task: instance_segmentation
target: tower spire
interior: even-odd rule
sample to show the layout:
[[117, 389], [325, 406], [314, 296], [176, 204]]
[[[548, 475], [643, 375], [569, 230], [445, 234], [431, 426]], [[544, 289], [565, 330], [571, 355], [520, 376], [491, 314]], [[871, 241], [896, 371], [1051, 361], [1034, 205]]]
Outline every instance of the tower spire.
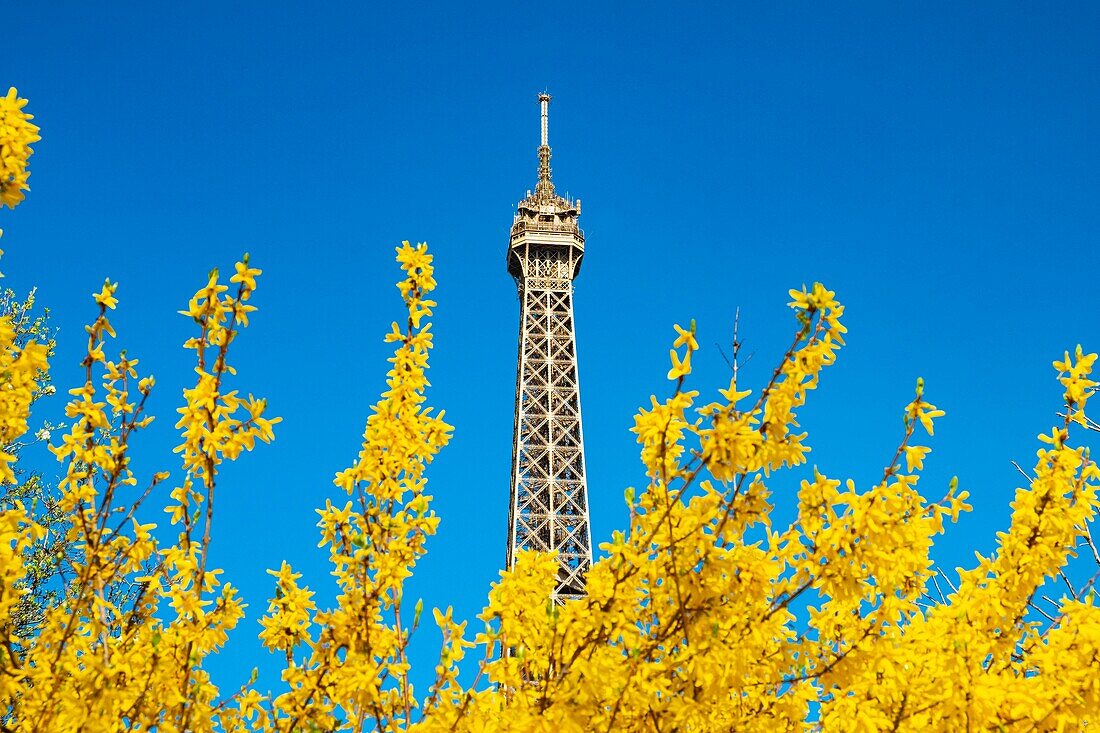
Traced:
[[551, 150], [548, 140], [548, 108], [551, 97], [548, 93], [544, 92], [538, 95], [541, 111], [541, 141], [538, 149], [539, 165], [539, 178], [536, 188], [536, 198], [542, 203], [547, 203], [555, 196], [554, 186], [551, 180], [551, 169], [550, 164]]
[[551, 98], [549, 94], [544, 92], [540, 94], [538, 98], [540, 103], [541, 111], [541, 146], [545, 147], [549, 147], [548, 138], [548, 105]]

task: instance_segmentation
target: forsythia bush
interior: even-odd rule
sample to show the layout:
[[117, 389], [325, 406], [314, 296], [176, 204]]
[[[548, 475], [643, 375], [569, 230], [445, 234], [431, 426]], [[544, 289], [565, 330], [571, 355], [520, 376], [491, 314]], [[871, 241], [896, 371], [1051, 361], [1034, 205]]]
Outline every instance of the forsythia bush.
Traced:
[[[215, 686], [203, 666], [243, 617], [242, 600], [207, 559], [219, 467], [275, 435], [265, 400], [242, 393], [228, 354], [251, 316], [258, 271], [245, 256], [225, 285], [216, 270], [182, 312], [195, 322], [195, 335], [185, 345], [195, 358], [197, 378], [178, 409], [182, 471], [140, 479], [130, 469], [130, 451], [150, 419], [143, 406], [154, 385], [132, 358], [107, 356], [116, 286], [105, 282], [88, 333], [83, 379], [69, 394], [70, 430], [51, 448], [66, 469], [59, 489], [76, 553], [66, 559], [62, 598], [27, 642], [13, 637], [10, 613], [24, 592], [22, 555], [43, 531], [25, 506], [6, 506], [0, 517], [0, 681], [3, 731], [314, 731], [346, 730], [487, 731], [971, 730], [1077, 730], [1100, 721], [1100, 614], [1093, 580], [1075, 586], [1065, 574], [1066, 562], [1091, 541], [1100, 474], [1081, 439], [1096, 427], [1084, 410], [1098, 383], [1089, 378], [1096, 356], [1077, 351], [1054, 364], [1066, 398], [1064, 418], [1042, 440], [1029, 484], [1015, 493], [1012, 518], [994, 553], [955, 577], [935, 571], [929, 556], [934, 537], [967, 506], [964, 490], [930, 503], [916, 489], [928, 448], [916, 442], [942, 412], [926, 401], [919, 381], [895, 454], [877, 484], [863, 488], [818, 474], [774, 499], [771, 491], [809, 451], [795, 415], [843, 343], [842, 307], [822, 285], [791, 292], [797, 332], [767, 383], [754, 393], [734, 380], [706, 405], [686, 386], [697, 345], [693, 328], [678, 328], [672, 356], [673, 396], [638, 412], [635, 429], [650, 482], [642, 491], [627, 491], [631, 525], [613, 536], [589, 574], [587, 598], [557, 606], [548, 602], [555, 577], [555, 558], [526, 552], [490, 591], [481, 631], [471, 639], [449, 610], [432, 612], [444, 642], [432, 685], [414, 691], [406, 652], [422, 608], [408, 605], [402, 591], [438, 522], [426, 490], [425, 468], [448, 440], [451, 428], [425, 402], [434, 270], [425, 246], [404, 243], [397, 251], [406, 316], [385, 337], [395, 345], [386, 388], [367, 421], [361, 452], [334, 482], [347, 496], [325, 503], [319, 525], [340, 590], [337, 608], [321, 609], [289, 565], [273, 570], [278, 589], [262, 620], [262, 643], [285, 659], [284, 690], [272, 696], [246, 685], [227, 693]], [[26, 432], [30, 395], [47, 366], [40, 344], [15, 345], [9, 323], [0, 321], [0, 428], [5, 446]], [[13, 90], [0, 104], [0, 192], [13, 207], [26, 179], [27, 144], [38, 138]], [[178, 539], [166, 546], [136, 517], [143, 498], [169, 485], [168, 518]], [[1061, 574], [1067, 590], [1045, 611], [1035, 606], [1040, 587]], [[797, 502], [797, 518], [788, 525], [772, 526], [772, 501]], [[470, 649], [481, 650], [474, 674], [460, 680], [460, 663]], [[126, 582], [140, 589], [119, 606], [110, 590]], [[2, 453], [0, 479], [13, 481], [9, 454]]]

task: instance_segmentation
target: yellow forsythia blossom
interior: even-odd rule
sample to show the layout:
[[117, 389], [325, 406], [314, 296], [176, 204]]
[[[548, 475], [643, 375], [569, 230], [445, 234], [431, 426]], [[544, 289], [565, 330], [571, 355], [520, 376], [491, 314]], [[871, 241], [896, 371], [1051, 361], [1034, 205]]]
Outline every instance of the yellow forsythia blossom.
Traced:
[[30, 405], [36, 388], [39, 374], [48, 368], [46, 356], [48, 346], [32, 341], [20, 348], [15, 342], [15, 331], [8, 316], [0, 319], [0, 373], [4, 377], [0, 395], [0, 483], [12, 483], [16, 480], [9, 464], [16, 458], [4, 449], [27, 431]]
[[0, 97], [0, 206], [5, 205], [12, 209], [24, 199], [24, 191], [29, 189], [27, 163], [33, 152], [31, 145], [41, 139], [38, 134], [39, 128], [30, 122], [34, 117], [22, 110], [28, 101], [18, 97], [16, 88], [11, 87], [6, 96]]

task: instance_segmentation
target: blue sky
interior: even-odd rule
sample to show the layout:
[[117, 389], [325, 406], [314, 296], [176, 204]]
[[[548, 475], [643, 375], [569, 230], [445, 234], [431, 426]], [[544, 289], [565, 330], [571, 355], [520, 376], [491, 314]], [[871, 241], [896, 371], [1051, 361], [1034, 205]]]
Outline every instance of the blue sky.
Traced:
[[[630, 427], [636, 407], [663, 393], [672, 323], [697, 319], [702, 347], [693, 380], [706, 396], [729, 379], [717, 345], [729, 343], [735, 307], [740, 307], [747, 379], [760, 386], [792, 334], [786, 289], [819, 279], [848, 306], [849, 344], [801, 415], [821, 471], [867, 485], [879, 475], [901, 434], [900, 412], [923, 375], [929, 400], [944, 408], [923, 486], [936, 499], [956, 474], [976, 506], [941, 542], [936, 557], [949, 568], [992, 548], [1018, 481], [1010, 462], [1032, 463], [1037, 433], [1052, 425], [1060, 394], [1049, 362], [1078, 343], [1100, 349], [1096, 301], [1100, 187], [1100, 6], [1073, 2], [1041, 10], [1021, 4], [610, 4], [114, 3], [107, 7], [71, 3], [18, 3], [6, 9], [1, 86], [16, 85], [42, 127], [27, 203], [2, 215], [5, 284], [22, 291], [35, 284], [61, 332], [53, 376], [60, 389], [79, 383], [82, 325], [95, 315], [90, 297], [106, 275], [119, 282], [118, 341], [159, 379], [151, 409], [161, 417], [138, 448], [142, 470], [175, 469], [173, 413], [191, 377], [187, 320], [176, 314], [214, 265], [227, 270], [244, 250], [262, 270], [255, 323], [234, 347], [241, 389], [269, 397], [272, 411], [284, 417], [276, 443], [244, 457], [223, 475], [213, 556], [252, 607], [214, 671], [228, 689], [258, 664], [272, 685], [277, 662], [258, 652], [256, 621], [273, 586], [264, 570], [289, 559], [325, 600], [332, 592], [311, 511], [336, 493], [330, 478], [353, 460], [368, 409], [382, 388], [388, 352], [380, 337], [399, 312], [392, 248], [403, 239], [430, 242], [440, 283], [431, 397], [457, 427], [454, 442], [431, 468], [430, 487], [443, 522], [408, 592], [473, 620], [504, 559], [519, 304], [503, 258], [514, 205], [536, 181], [537, 91], [550, 90], [555, 182], [583, 202], [588, 252], [575, 296], [593, 537], [600, 542], [625, 523], [623, 488], [643, 483]], [[772, 482], [781, 516], [797, 488], [792, 477]], [[438, 638], [426, 630], [415, 658], [430, 663]]]

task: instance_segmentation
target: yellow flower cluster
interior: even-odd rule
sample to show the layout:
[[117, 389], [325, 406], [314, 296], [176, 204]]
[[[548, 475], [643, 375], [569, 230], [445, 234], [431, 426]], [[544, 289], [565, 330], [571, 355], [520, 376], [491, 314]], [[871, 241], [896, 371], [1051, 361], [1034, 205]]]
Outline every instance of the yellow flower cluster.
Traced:
[[1, 317], [0, 322], [0, 372], [4, 378], [0, 396], [0, 483], [14, 483], [15, 478], [10, 465], [16, 457], [3, 449], [27, 432], [30, 405], [36, 389], [39, 375], [47, 369], [47, 345], [31, 341], [20, 348], [15, 342], [15, 331], [9, 317]]
[[[268, 648], [286, 654], [287, 666], [283, 676], [290, 690], [274, 699], [270, 715], [264, 712], [259, 719], [267, 730], [399, 729], [410, 723], [419, 704], [409, 679], [408, 645], [419, 624], [421, 605], [410, 609], [403, 596], [403, 586], [438, 523], [425, 490], [424, 469], [449, 438], [451, 427], [425, 403], [427, 358], [433, 342], [429, 324], [423, 323], [436, 304], [426, 296], [435, 288], [432, 261], [425, 245], [404, 243], [397, 250], [397, 260], [406, 276], [397, 284], [408, 314], [404, 324], [394, 323], [386, 339], [396, 345], [382, 399], [372, 407], [357, 460], [334, 479], [351, 499], [340, 508], [329, 502], [320, 511], [321, 546], [327, 548], [340, 591], [339, 607], [318, 613], [308, 592], [296, 586], [298, 576], [285, 565], [278, 573], [278, 595], [270, 602], [261, 637]], [[446, 613], [435, 616], [445, 635], [444, 652], [433, 694], [452, 682], [462, 653], [461, 628]]]
[[[77, 731], [134, 728], [168, 731], [209, 731], [239, 723], [241, 711], [256, 703], [256, 693], [240, 691], [238, 708], [221, 711], [216, 704], [219, 692], [202, 668], [203, 659], [219, 648], [244, 612], [233, 586], [219, 582], [220, 571], [206, 567], [217, 465], [251, 447], [255, 440], [270, 441], [276, 419], [265, 418], [263, 400], [239, 398], [223, 384], [235, 372], [227, 362], [228, 347], [253, 308], [244, 304], [252, 294], [259, 271], [249, 267], [246, 258], [230, 281], [239, 285], [232, 296], [214, 275], [192, 300], [190, 311], [201, 332], [186, 345], [197, 352], [198, 385], [185, 391], [180, 423], [185, 480], [175, 491], [169, 511], [182, 528], [176, 543], [161, 547], [153, 533], [156, 526], [135, 519], [141, 503], [170, 474], [155, 472], [143, 492], [132, 489], [139, 482], [130, 467], [130, 450], [137, 434], [151, 423], [144, 407], [155, 383], [151, 377], [138, 377], [138, 360], [122, 354], [114, 361], [105, 356], [105, 343], [116, 334], [106, 314], [117, 306], [116, 286], [108, 281], [93, 297], [100, 311], [88, 330], [84, 385], [71, 390], [66, 412], [71, 428], [51, 450], [66, 466], [59, 507], [71, 520], [67, 530], [74, 549], [61, 571], [69, 580], [61, 604], [47, 610], [40, 633], [21, 648], [10, 642], [0, 685], [8, 729], [23, 731]], [[21, 552], [40, 530], [17, 509], [0, 514], [0, 611], [21, 593]], [[5, 424], [15, 424], [21, 409], [11, 400], [0, 405]]]
[[34, 117], [22, 110], [28, 101], [18, 97], [16, 88], [11, 87], [6, 96], [0, 97], [0, 206], [7, 206], [12, 209], [24, 199], [24, 191], [29, 189], [27, 163], [33, 152], [31, 145], [41, 139], [38, 134], [39, 128], [30, 122]]

